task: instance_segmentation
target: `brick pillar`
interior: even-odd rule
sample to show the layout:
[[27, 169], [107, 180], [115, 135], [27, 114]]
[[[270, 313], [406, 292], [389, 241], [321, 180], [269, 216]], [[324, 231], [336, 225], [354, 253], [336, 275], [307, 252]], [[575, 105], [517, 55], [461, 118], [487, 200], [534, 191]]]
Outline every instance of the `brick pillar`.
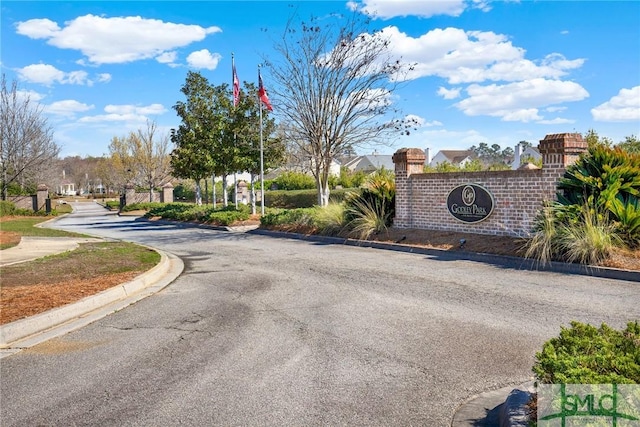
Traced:
[[37, 187], [36, 204], [35, 211], [38, 211], [46, 209], [46, 202], [48, 198], [48, 188], [46, 185], [42, 184]]
[[172, 184], [171, 183], [167, 183], [162, 187], [161, 200], [159, 200], [163, 203], [173, 203], [173, 192], [174, 188]]
[[126, 184], [125, 188], [125, 192], [124, 205], [132, 204], [135, 203], [135, 186], [132, 184]]
[[395, 182], [396, 186], [394, 226], [400, 228], [410, 228], [412, 225], [412, 199], [410, 178], [411, 174], [422, 173], [426, 156], [423, 150], [415, 148], [402, 148], [395, 152], [392, 158], [395, 166]]
[[542, 170], [545, 196], [548, 200], [555, 199], [556, 189], [558, 181], [564, 174], [567, 167], [575, 162], [581, 154], [586, 152], [588, 147], [587, 142], [583, 140], [582, 135], [578, 133], [563, 133], [561, 134], [552, 134], [546, 135], [544, 139], [540, 141], [539, 148], [543, 161]]

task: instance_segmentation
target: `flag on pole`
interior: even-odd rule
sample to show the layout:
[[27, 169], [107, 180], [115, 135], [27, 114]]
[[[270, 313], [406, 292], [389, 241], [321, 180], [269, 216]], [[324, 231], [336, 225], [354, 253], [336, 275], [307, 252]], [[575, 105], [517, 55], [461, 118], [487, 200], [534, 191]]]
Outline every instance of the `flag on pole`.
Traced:
[[258, 93], [260, 100], [264, 103], [266, 107], [269, 111], [273, 111], [273, 109], [268, 97], [265, 89], [263, 83], [260, 72], [258, 69], [259, 73], [259, 86]]
[[240, 93], [240, 85], [238, 77], [236, 72], [235, 63], [232, 55], [232, 64], [233, 86], [233, 103], [234, 107], [236, 107], [239, 101]]

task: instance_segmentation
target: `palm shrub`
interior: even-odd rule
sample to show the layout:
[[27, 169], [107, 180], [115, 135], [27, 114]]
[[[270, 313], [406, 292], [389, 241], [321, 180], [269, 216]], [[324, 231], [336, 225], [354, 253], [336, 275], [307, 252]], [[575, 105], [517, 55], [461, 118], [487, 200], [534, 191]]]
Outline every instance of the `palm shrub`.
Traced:
[[613, 148], [602, 145], [595, 145], [590, 147], [588, 153], [568, 168], [558, 185], [559, 192], [558, 197], [559, 202], [564, 205], [590, 206], [594, 211], [600, 211], [604, 217], [602, 221], [614, 224], [616, 233], [621, 236], [625, 244], [631, 247], [639, 247], [640, 238], [640, 155], [627, 152], [619, 148]]
[[393, 172], [383, 169], [381, 169], [369, 176], [363, 185], [362, 191], [358, 194], [354, 193], [345, 199], [345, 218], [352, 235], [364, 240], [372, 235], [386, 230], [392, 223], [395, 213], [395, 181]]

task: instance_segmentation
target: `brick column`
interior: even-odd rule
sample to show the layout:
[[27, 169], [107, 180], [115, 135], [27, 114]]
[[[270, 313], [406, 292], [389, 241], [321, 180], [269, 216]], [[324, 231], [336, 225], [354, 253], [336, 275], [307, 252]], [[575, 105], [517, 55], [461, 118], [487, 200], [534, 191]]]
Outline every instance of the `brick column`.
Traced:
[[42, 184], [37, 187], [36, 204], [35, 211], [38, 211], [46, 209], [46, 201], [48, 198], [48, 188], [46, 185]]
[[417, 173], [422, 173], [426, 156], [423, 150], [415, 148], [402, 148], [395, 152], [392, 158], [395, 166], [395, 182], [396, 186], [394, 226], [400, 228], [408, 228], [412, 227], [412, 200], [410, 176]]
[[162, 187], [161, 200], [159, 200], [163, 203], [173, 203], [173, 199], [174, 195], [173, 192], [174, 188], [172, 184], [171, 183], [167, 183]]
[[542, 169], [545, 198], [549, 200], [555, 199], [556, 189], [558, 181], [564, 174], [568, 166], [576, 162], [581, 154], [586, 152], [588, 147], [587, 142], [583, 140], [582, 135], [578, 133], [564, 133], [560, 134], [552, 134], [546, 135], [544, 139], [540, 140], [539, 149], [542, 156], [543, 164]]
[[126, 184], [125, 188], [125, 192], [124, 205], [132, 204], [135, 203], [135, 186], [132, 184]]

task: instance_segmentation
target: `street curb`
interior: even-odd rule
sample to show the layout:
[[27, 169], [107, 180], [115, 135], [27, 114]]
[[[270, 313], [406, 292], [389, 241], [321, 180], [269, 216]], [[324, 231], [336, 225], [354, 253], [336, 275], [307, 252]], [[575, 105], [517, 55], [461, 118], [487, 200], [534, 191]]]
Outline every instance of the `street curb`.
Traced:
[[523, 384], [519, 387], [512, 390], [507, 397], [501, 409], [500, 416], [500, 427], [525, 427], [529, 426], [529, 418], [526, 409], [526, 404], [528, 403], [535, 392], [534, 387], [534, 382], [533, 381]]
[[0, 326], [0, 348], [4, 351], [0, 358], [4, 357], [7, 349], [11, 349], [10, 354], [84, 326], [136, 302], [159, 291], [175, 280], [182, 272], [184, 268], [183, 261], [175, 255], [152, 248], [162, 256], [160, 262], [151, 269], [130, 281], [81, 300], [46, 312]]
[[550, 262], [543, 264], [536, 260], [500, 255], [462, 251], [448, 251], [440, 249], [419, 247], [399, 244], [353, 239], [316, 235], [308, 235], [297, 233], [285, 232], [262, 229], [247, 230], [247, 234], [254, 234], [280, 238], [285, 238], [318, 242], [329, 244], [363, 247], [388, 250], [426, 255], [442, 260], [463, 260], [487, 263], [506, 268], [510, 268], [518, 270], [542, 271], [581, 275], [631, 281], [640, 282], [640, 272], [613, 268], [556, 262]]

